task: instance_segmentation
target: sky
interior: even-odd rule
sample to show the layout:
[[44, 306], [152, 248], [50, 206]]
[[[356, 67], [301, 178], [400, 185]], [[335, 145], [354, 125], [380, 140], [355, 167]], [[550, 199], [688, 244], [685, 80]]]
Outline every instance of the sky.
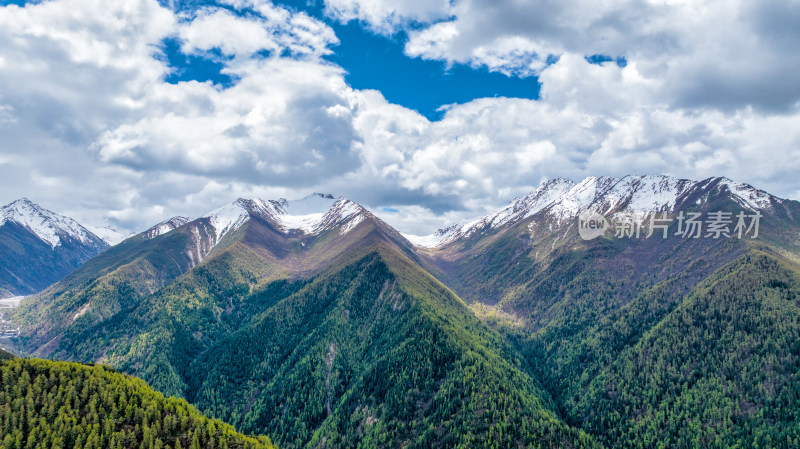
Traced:
[[199, 216], [241, 197], [299, 198], [313, 192], [335, 193], [360, 203], [403, 232], [421, 235], [497, 208], [552, 178], [662, 174], [692, 179], [722, 176], [748, 183], [782, 197], [800, 199], [800, 15], [800, 0], [406, 0], [220, 0], [54, 0], [0, 2], [0, 204], [23, 197], [90, 225], [109, 225], [131, 233], [175, 215]]

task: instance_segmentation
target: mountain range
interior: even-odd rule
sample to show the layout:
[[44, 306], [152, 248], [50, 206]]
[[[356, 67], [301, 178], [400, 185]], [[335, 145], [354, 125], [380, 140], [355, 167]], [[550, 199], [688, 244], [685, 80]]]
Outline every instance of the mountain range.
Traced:
[[[176, 217], [100, 252], [46, 290], [27, 300], [10, 317], [22, 328], [12, 345], [17, 352], [38, 357], [108, 365], [141, 379], [160, 392], [186, 399], [201, 411], [249, 434], [267, 435], [280, 447], [796, 447], [800, 440], [800, 266], [800, 204], [724, 178], [691, 181], [662, 176], [629, 176], [621, 178], [554, 179], [497, 211], [427, 236], [403, 235], [363, 207], [347, 199], [319, 193], [298, 201], [241, 199], [198, 218]], [[608, 231], [588, 240], [580, 233], [581, 219], [589, 212], [613, 223]], [[697, 236], [685, 232], [686, 217], [702, 218], [706, 227]], [[618, 232], [627, 216], [641, 223], [642, 233]], [[726, 233], [713, 234], [711, 218], [728, 219]], [[738, 236], [734, 228], [739, 215], [750, 221]]]

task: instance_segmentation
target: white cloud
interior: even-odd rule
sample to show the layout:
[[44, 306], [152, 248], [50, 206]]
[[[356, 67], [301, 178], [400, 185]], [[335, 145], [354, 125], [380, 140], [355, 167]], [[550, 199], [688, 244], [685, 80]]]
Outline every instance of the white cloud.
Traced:
[[429, 59], [450, 60], [449, 52], [452, 41], [458, 37], [459, 31], [456, 23], [451, 21], [437, 23], [414, 33], [406, 44], [405, 49], [406, 54], [413, 57], [417, 57], [421, 56]]
[[224, 53], [230, 55], [240, 54], [247, 56], [262, 50], [275, 51], [280, 49], [279, 45], [265, 26], [259, 20], [239, 18], [226, 10], [203, 10], [200, 15], [180, 30], [179, 35], [183, 42], [182, 46], [184, 53], [201, 52], [218, 48]]
[[[257, 186], [276, 185], [302, 186], [315, 177], [334, 176], [358, 164], [350, 146], [355, 139], [346, 109], [345, 86], [340, 69], [317, 59], [336, 39], [329, 27], [301, 13], [292, 13], [269, 4], [253, 5], [259, 14], [237, 17], [221, 11], [205, 10], [188, 20], [160, 7], [155, 0], [99, 1], [58, 0], [43, 3], [0, 8], [0, 58], [0, 102], [2, 106], [0, 144], [6, 163], [0, 167], [5, 182], [0, 192], [7, 199], [27, 195], [59, 209], [77, 210], [97, 223], [99, 210], [112, 211], [105, 217], [124, 227], [140, 229], [152, 215], [129, 213], [135, 207], [158, 212], [157, 204], [200, 191], [209, 180], [218, 179], [223, 186], [237, 180]], [[218, 47], [235, 57], [227, 63], [226, 72], [241, 78], [235, 86], [223, 91], [209, 83], [185, 82], [170, 85], [163, 80], [169, 69], [158, 52], [164, 38], [180, 37], [189, 52]], [[295, 57], [250, 59], [246, 56], [265, 47], [286, 50]], [[158, 192], [149, 191], [152, 185], [170, 186]]]
[[[344, 95], [346, 90], [338, 68], [313, 62], [275, 59], [250, 60], [229, 69], [242, 78], [236, 85], [224, 90], [218, 90], [208, 84], [186, 83], [159, 86], [153, 95], [153, 105], [141, 119], [104, 132], [92, 147], [101, 161], [115, 163], [137, 168], [142, 167], [226, 178], [278, 184], [304, 185], [326, 176], [335, 176], [350, 170], [359, 162], [350, 145], [357, 139], [351, 124], [350, 108]], [[158, 94], [163, 90], [167, 90], [170, 96]]]
[[[56, 0], [0, 10], [0, 177], [0, 196], [9, 201], [24, 194], [94, 225], [105, 219], [135, 231], [173, 214], [198, 215], [240, 196], [297, 197], [315, 190], [346, 194], [370, 206], [403, 231], [421, 234], [448, 221], [484, 212], [534, 188], [544, 177], [662, 173], [695, 178], [724, 174], [785, 196], [800, 192], [800, 113], [796, 89], [797, 55], [790, 50], [800, 35], [791, 25], [792, 9], [706, 2], [604, 2], [594, 9], [579, 1], [543, 3], [459, 1], [435, 6], [377, 2], [365, 13], [360, 2], [328, 2], [344, 20], [369, 20], [376, 28], [402, 26], [418, 19], [433, 24], [413, 32], [405, 50], [423, 57], [485, 65], [510, 74], [539, 73], [541, 100], [486, 98], [448, 107], [442, 120], [433, 122], [414, 111], [388, 102], [378, 91], [352, 89], [345, 83], [343, 70], [320, 59], [337, 40], [329, 26], [303, 13], [289, 11], [264, 1], [230, 0], [244, 15], [206, 8], [186, 18], [160, 7], [155, 0]], [[227, 55], [224, 71], [238, 80], [225, 90], [208, 82], [165, 83], [169, 69], [158, 50], [164, 38], [179, 37], [186, 50], [200, 54], [215, 47]], [[593, 51], [628, 56], [628, 66], [588, 64], [583, 56]], [[703, 28], [715, 13], [722, 26]], [[543, 64], [551, 51], [561, 56], [554, 64]], [[250, 57], [264, 49], [273, 51], [270, 57]], [[742, 26], [737, 36], [728, 25], [733, 22]], [[396, 213], [381, 213], [381, 206], [395, 207]], [[727, 60], [738, 45], [741, 57]], [[752, 86], [728, 99], [726, 93]], [[764, 24], [773, 21], [778, 32]]]
[[[367, 96], [354, 123], [364, 138], [364, 166], [349, 178], [351, 183], [380, 176], [387, 184], [398, 184], [425, 197], [449, 201], [463, 210], [442, 216], [473, 216], [501, 204], [514, 196], [525, 194], [546, 178], [564, 176], [578, 179], [588, 175], [669, 174], [697, 179], [723, 175], [749, 182], [780, 195], [791, 195], [797, 182], [794, 175], [800, 168], [800, 111], [784, 114], [765, 114], [749, 108], [734, 112], [674, 108], [660, 98], [661, 81], [645, 78], [634, 63], [622, 68], [611, 62], [603, 65], [590, 64], [580, 55], [564, 54], [560, 60], [542, 72], [542, 101], [506, 98], [482, 99], [451, 107], [441, 121], [433, 122], [387, 104], [379, 97]], [[388, 220], [407, 226], [421, 211], [395, 204], [398, 213], [386, 216]], [[410, 232], [426, 232], [420, 225]], [[430, 222], [426, 216], [419, 223]]]
[[293, 13], [267, 2], [229, 1], [230, 5], [249, 14], [237, 15], [226, 9], [210, 7], [206, 7], [196, 11], [192, 19], [181, 26], [179, 33], [185, 53], [200, 52], [217, 49], [230, 56], [248, 57], [262, 50], [279, 54], [286, 51], [296, 56], [319, 56], [330, 53], [330, 45], [339, 43], [332, 29], [325, 24], [301, 12]]
[[[540, 73], [552, 59], [563, 54], [589, 55], [600, 54], [624, 58], [637, 64], [645, 76], [663, 81], [662, 99], [669, 96], [674, 106], [711, 107], [730, 110], [748, 106], [784, 111], [795, 107], [800, 99], [800, 78], [786, 75], [800, 71], [800, 54], [792, 49], [800, 48], [800, 11], [800, 4], [795, 0], [765, 2], [754, 0], [661, 1], [619, 0], [599, 2], [587, 0], [455, 0], [439, 15], [428, 14], [429, 7], [408, 5], [402, 10], [394, 10], [382, 3], [375, 5], [363, 0], [328, 0], [329, 8], [346, 2], [347, 19], [358, 18], [380, 29], [391, 27], [388, 32], [407, 29], [409, 36], [405, 51], [409, 56], [479, 66], [514, 76], [527, 76]], [[427, 25], [407, 27], [408, 21], [428, 17]]]
[[407, 0], [403, 1], [381, 0], [325, 0], [326, 12], [340, 21], [347, 22], [353, 20], [363, 21], [376, 31], [391, 34], [399, 26], [405, 26], [412, 22], [428, 22], [447, 17], [450, 7], [448, 0]]

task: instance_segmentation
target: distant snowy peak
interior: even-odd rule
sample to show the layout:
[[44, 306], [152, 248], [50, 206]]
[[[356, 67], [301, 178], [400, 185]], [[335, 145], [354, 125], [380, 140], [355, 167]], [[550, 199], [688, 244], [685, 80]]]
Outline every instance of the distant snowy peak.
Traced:
[[531, 193], [523, 197], [512, 200], [508, 206], [469, 223], [455, 233], [461, 232], [466, 237], [477, 230], [487, 228], [497, 228], [507, 223], [526, 218], [537, 213], [563, 196], [576, 186], [572, 180], [558, 178], [547, 182]]
[[363, 221], [366, 216], [366, 210], [358, 204], [344, 198], [339, 198], [323, 216], [320, 224], [318, 232], [323, 230], [339, 228], [340, 234], [344, 234], [350, 231]]
[[167, 233], [187, 223], [192, 220], [188, 217], [176, 216], [161, 222], [153, 226], [140, 234], [147, 239], [151, 239]]
[[546, 182], [528, 195], [514, 199], [505, 207], [482, 217], [473, 220], [463, 225], [456, 224], [439, 230], [435, 233], [428, 236], [404, 235], [410, 242], [419, 247], [434, 248], [460, 239], [467, 238], [478, 232], [501, 227], [507, 223], [514, 222], [536, 214], [563, 196], [577, 186], [573, 181], [563, 178], [557, 178]]
[[655, 212], [674, 212], [677, 207], [690, 196], [700, 195], [700, 201], [706, 201], [711, 194], [727, 193], [731, 199], [748, 209], [753, 210], [759, 209], [764, 210], [772, 207], [772, 201], [781, 201], [765, 192], [743, 183], [737, 183], [727, 178], [720, 177], [697, 181], [666, 176], [626, 176], [622, 178], [601, 177], [590, 177], [583, 180], [551, 204], [548, 208], [548, 214], [560, 221], [573, 219], [584, 210], [590, 209], [605, 214], [615, 211], [637, 212], [644, 214]]
[[366, 210], [361, 206], [343, 197], [336, 197], [330, 194], [315, 193], [299, 200], [291, 201], [283, 199], [279, 200], [278, 214], [273, 218], [285, 233], [294, 230], [300, 230], [307, 234], [315, 235], [327, 230], [338, 228], [341, 234], [347, 233], [360, 223], [364, 218]]
[[104, 243], [102, 239], [72, 219], [55, 213], [43, 208], [27, 199], [23, 198], [7, 205], [0, 209], [0, 227], [9, 222], [13, 222], [29, 230], [54, 249], [62, 243], [62, 239], [70, 239], [78, 241], [83, 244], [100, 245]]
[[316, 193], [298, 200], [288, 200], [284, 199], [267, 201], [260, 199], [240, 199], [203, 217], [208, 219], [216, 234], [216, 243], [226, 235], [237, 230], [255, 216], [271, 222], [281, 231], [285, 233], [300, 231], [305, 234], [315, 235], [327, 230], [337, 228], [343, 233], [349, 232], [363, 220], [366, 210], [359, 205], [345, 198], [326, 194]]
[[673, 212], [678, 205], [691, 195], [701, 195], [701, 200], [707, 200], [712, 193], [726, 193], [741, 206], [751, 210], [766, 210], [781, 200], [751, 186], [720, 177], [697, 181], [666, 176], [646, 176], [626, 176], [622, 178], [606, 177], [588, 177], [577, 183], [567, 179], [560, 178], [548, 181], [526, 196], [512, 200], [506, 207], [461, 225], [454, 225], [427, 236], [406, 235], [407, 239], [418, 246], [432, 248], [446, 245], [452, 242], [542, 213], [559, 223], [572, 220], [582, 212], [591, 209], [604, 214], [622, 211], [646, 214], [654, 212]]
[[665, 176], [626, 176], [622, 178], [604, 177], [587, 177], [554, 201], [548, 207], [548, 214], [558, 221], [570, 220], [585, 210], [590, 209], [603, 213], [620, 210], [648, 213], [653, 212], [671, 212], [680, 198], [695, 187], [698, 183], [693, 181]]
[[120, 243], [127, 238], [127, 236], [111, 226], [99, 227], [84, 225], [84, 227], [90, 231], [95, 235], [104, 241], [110, 246], [116, 245]]
[[209, 213], [201, 218], [206, 218], [215, 232], [215, 244], [222, 240], [227, 235], [235, 231], [250, 220], [251, 215], [265, 216], [266, 217], [274, 215], [276, 205], [257, 198], [251, 199], [246, 199], [240, 198], [234, 202]]
[[711, 178], [705, 181], [715, 182], [718, 190], [727, 189], [730, 193], [733, 199], [738, 202], [742, 206], [752, 210], [764, 210], [773, 207], [773, 203], [781, 203], [784, 201], [762, 190], [757, 189], [748, 184], [742, 183], [738, 183], [727, 178], [721, 178]]

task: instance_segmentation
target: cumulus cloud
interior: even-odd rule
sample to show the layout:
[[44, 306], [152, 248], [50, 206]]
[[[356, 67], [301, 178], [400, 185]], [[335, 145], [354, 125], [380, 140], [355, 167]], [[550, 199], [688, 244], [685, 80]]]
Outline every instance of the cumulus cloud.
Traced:
[[357, 167], [358, 159], [350, 147], [358, 139], [351, 124], [350, 108], [344, 94], [346, 87], [337, 68], [321, 64], [290, 60], [263, 59], [250, 61], [230, 68], [242, 79], [236, 85], [224, 90], [218, 90], [206, 83], [182, 83], [178, 86], [161, 85], [153, 93], [153, 103], [143, 118], [132, 123], [127, 123], [103, 133], [91, 146], [100, 161], [124, 165], [136, 169], [157, 169], [260, 183], [302, 186], [316, 183], [319, 178], [339, 175]]
[[[364, 0], [327, 0], [329, 7], [335, 9], [343, 2], [349, 14], [336, 16], [349, 20], [356, 18], [382, 30], [391, 25], [394, 32], [404, 28], [410, 35], [405, 50], [409, 56], [485, 67], [512, 76], [530, 76], [538, 74], [561, 54], [593, 55], [602, 54], [637, 62], [645, 75], [663, 80], [662, 97], [672, 97], [674, 105], [685, 107], [712, 107], [729, 110], [750, 106], [784, 112], [796, 106], [800, 96], [800, 78], [786, 75], [800, 70], [800, 54], [791, 49], [800, 47], [800, 37], [797, 26], [800, 4], [795, 0], [786, 0], [765, 3], [757, 0], [714, 0], [694, 1], [616, 0], [600, 2], [585, 0], [455, 0], [439, 15], [429, 14], [429, 6], [407, 5], [403, 10], [380, 7]], [[405, 26], [410, 20], [426, 21], [426, 25]]]
[[[362, 20], [381, 33], [409, 29], [408, 55], [485, 66], [512, 76], [538, 75], [541, 99], [485, 98], [447, 107], [441, 121], [431, 121], [414, 111], [387, 101], [379, 91], [354, 89], [346, 84], [343, 70], [321, 57], [333, 50], [337, 39], [331, 28], [319, 19], [260, 0], [225, 0], [227, 8], [211, 7], [179, 13], [163, 8], [154, 0], [54, 0], [45, 3], [0, 7], [0, 177], [0, 194], [7, 202], [24, 195], [93, 225], [106, 221], [134, 231], [174, 214], [199, 215], [239, 196], [296, 197], [318, 190], [352, 196], [404, 231], [421, 234], [454, 220], [480, 214], [532, 189], [545, 178], [660, 173], [696, 178], [723, 174], [789, 197], [800, 191], [800, 112], [797, 73], [799, 33], [791, 0], [762, 8], [751, 2], [616, 1], [587, 4], [581, 0], [545, 2], [463, 0], [450, 3], [328, 0], [327, 11], [342, 20]], [[171, 85], [164, 80], [171, 70], [161, 52], [164, 39], [178, 39], [183, 52], [218, 58], [235, 83], [225, 89], [208, 82], [186, 81]], [[627, 57], [627, 65], [588, 63], [584, 56], [596, 53]]]
[[[7, 164], [0, 165], [5, 181], [3, 191], [6, 198], [29, 195], [55, 208], [98, 220], [98, 210], [112, 211], [106, 216], [121, 227], [141, 229], [172, 195], [178, 198], [200, 191], [210, 179], [235, 191], [252, 191], [231, 186], [243, 183], [269, 191], [270, 186], [308, 186], [316, 177], [337, 176], [359, 165], [351, 147], [358, 138], [352, 128], [341, 70], [319, 59], [337, 39], [329, 27], [303, 13], [292, 13], [268, 3], [245, 2], [249, 12], [238, 17], [225, 10], [205, 8], [187, 19], [159, 6], [155, 0], [111, 1], [62, 0], [0, 8], [0, 59], [0, 128], [0, 144]], [[192, 81], [172, 84], [163, 81], [170, 70], [159, 50], [165, 38], [178, 38], [188, 53], [217, 49], [228, 57], [224, 71], [241, 79], [229, 89]], [[150, 184], [166, 186], [158, 199], [145, 193]], [[249, 58], [261, 50], [274, 51], [270, 57]], [[130, 213], [140, 207], [142, 214]]]
[[337, 19], [346, 22], [353, 20], [361, 20], [375, 31], [388, 34], [392, 33], [400, 26], [406, 26], [415, 22], [424, 23], [446, 17], [449, 13], [451, 3], [447, 0], [407, 0], [403, 1], [383, 0], [325, 0], [326, 12]]
[[284, 51], [297, 56], [318, 56], [331, 53], [330, 46], [339, 42], [330, 27], [302, 12], [291, 12], [267, 2], [260, 2], [237, 0], [227, 0], [225, 3], [249, 14], [235, 14], [226, 9], [215, 7], [205, 7], [193, 12], [193, 17], [180, 28], [179, 35], [183, 43], [184, 53], [199, 52], [217, 49], [230, 56], [248, 57], [255, 53], [263, 51], [280, 53]]

